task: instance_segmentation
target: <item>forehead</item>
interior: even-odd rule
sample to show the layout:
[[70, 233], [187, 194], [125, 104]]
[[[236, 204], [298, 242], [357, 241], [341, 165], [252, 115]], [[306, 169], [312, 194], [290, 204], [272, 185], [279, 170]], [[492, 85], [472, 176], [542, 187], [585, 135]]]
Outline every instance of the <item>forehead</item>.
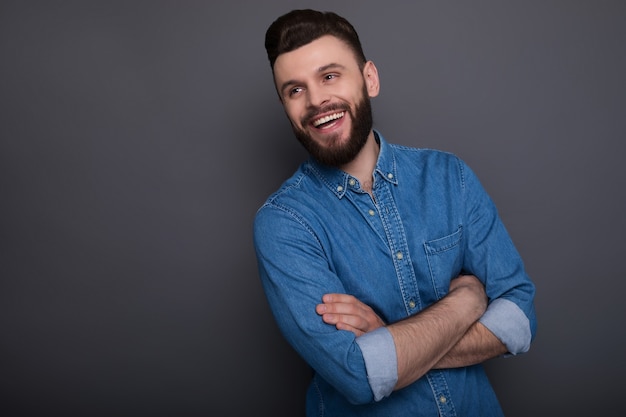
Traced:
[[276, 60], [274, 66], [274, 73], [277, 83], [284, 80], [293, 78], [297, 79], [313, 74], [317, 73], [319, 69], [332, 63], [341, 65], [349, 69], [358, 69], [358, 64], [354, 53], [350, 47], [343, 41], [336, 37], [327, 35], [317, 39], [301, 47], [289, 52], [280, 55]]

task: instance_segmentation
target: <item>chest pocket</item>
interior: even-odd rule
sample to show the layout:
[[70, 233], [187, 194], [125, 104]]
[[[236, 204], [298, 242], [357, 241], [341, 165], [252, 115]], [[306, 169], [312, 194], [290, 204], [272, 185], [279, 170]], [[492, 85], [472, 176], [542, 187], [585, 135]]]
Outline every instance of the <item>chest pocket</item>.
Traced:
[[462, 258], [461, 244], [463, 229], [460, 225], [455, 232], [447, 236], [425, 242], [424, 247], [428, 263], [430, 275], [437, 299], [440, 299], [448, 293], [451, 280], [459, 275], [461, 271]]

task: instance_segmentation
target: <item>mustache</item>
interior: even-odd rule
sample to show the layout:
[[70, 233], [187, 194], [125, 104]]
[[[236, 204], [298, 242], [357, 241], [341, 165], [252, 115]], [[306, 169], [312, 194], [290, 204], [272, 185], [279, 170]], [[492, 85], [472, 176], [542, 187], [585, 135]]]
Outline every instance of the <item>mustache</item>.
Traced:
[[315, 119], [319, 118], [323, 114], [331, 112], [335, 112], [339, 111], [350, 112], [349, 107], [344, 104], [336, 103], [321, 107], [311, 108], [303, 117], [301, 121], [303, 126], [305, 126], [312, 122]]

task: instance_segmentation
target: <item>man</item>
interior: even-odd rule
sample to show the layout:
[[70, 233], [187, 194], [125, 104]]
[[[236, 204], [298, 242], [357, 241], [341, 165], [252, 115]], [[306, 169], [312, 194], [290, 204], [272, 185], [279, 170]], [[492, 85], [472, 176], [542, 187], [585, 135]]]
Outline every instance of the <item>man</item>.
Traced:
[[490, 358], [527, 352], [536, 328], [533, 302], [535, 290], [493, 204], [471, 170], [458, 158], [448, 153], [391, 145], [373, 127], [370, 100], [379, 93], [379, 78], [375, 63], [366, 60], [353, 26], [339, 15], [308, 10], [295, 10], [277, 19], [267, 30], [265, 43], [277, 91], [296, 136], [311, 156], [257, 212], [253, 231], [260, 275], [272, 312], [285, 338], [315, 371], [305, 401], [307, 416], [502, 416], [502, 411], [480, 363]]

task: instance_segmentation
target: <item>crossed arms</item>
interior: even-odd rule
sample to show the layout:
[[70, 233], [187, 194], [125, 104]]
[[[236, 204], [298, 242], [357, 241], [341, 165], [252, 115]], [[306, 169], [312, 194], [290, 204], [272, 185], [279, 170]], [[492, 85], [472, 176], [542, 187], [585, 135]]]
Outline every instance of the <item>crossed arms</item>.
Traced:
[[[396, 348], [398, 379], [394, 389], [400, 389], [414, 382], [431, 369], [469, 366], [503, 354], [507, 352], [506, 346], [482, 324], [478, 320], [487, 309], [487, 297], [482, 283], [475, 276], [463, 275], [451, 281], [449, 293], [438, 302], [411, 317], [386, 326], [392, 337]], [[378, 315], [368, 306], [351, 295], [334, 293], [324, 295], [321, 304], [317, 305], [316, 311], [327, 324], [335, 325], [337, 329], [351, 331], [358, 337], [386, 325]]]
[[[522, 261], [498, 216], [494, 206], [469, 169], [442, 154], [429, 154], [433, 161], [418, 161], [426, 172], [430, 162], [438, 167], [451, 168], [436, 177], [449, 180], [441, 190], [437, 181], [425, 182], [407, 175], [406, 188], [424, 190], [424, 194], [443, 192], [449, 214], [442, 216], [425, 206], [419, 211], [425, 230], [419, 230], [419, 236], [409, 236], [412, 245], [406, 250], [414, 256], [397, 263], [407, 273], [400, 277], [394, 263], [387, 259], [390, 248], [380, 229], [362, 227], [362, 218], [354, 215], [354, 205], [332, 195], [321, 203], [319, 191], [323, 186], [307, 176], [301, 176], [264, 205], [255, 216], [255, 244], [261, 278], [267, 298], [280, 329], [287, 340], [315, 371], [323, 383], [333, 387], [351, 403], [363, 404], [382, 399], [394, 390], [411, 384], [431, 369], [461, 367], [478, 363], [504, 353], [516, 354], [528, 351], [535, 327], [533, 303], [534, 286], [525, 273]], [[420, 297], [411, 270], [419, 277], [429, 277], [432, 282], [424, 282], [424, 301]], [[357, 256], [346, 256], [345, 247], [367, 241]], [[398, 204], [412, 205], [413, 197], [397, 192]], [[449, 280], [462, 271], [470, 271], [479, 277], [464, 276]], [[397, 286], [410, 285], [406, 297], [399, 293]], [[379, 262], [364, 262], [378, 258], [388, 260]], [[403, 305], [416, 300], [417, 305]], [[354, 293], [358, 299], [345, 294]]]

